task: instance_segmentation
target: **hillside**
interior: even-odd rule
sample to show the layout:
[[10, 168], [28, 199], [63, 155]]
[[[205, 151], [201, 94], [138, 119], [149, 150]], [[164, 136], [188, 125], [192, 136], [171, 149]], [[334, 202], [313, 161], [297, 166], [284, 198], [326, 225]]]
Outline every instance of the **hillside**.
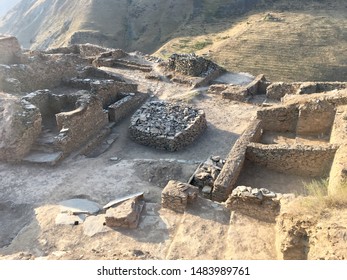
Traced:
[[254, 74], [263, 73], [272, 80], [344, 80], [347, 74], [347, 63], [346, 59], [347, 43], [347, 16], [346, 0], [309, 0], [304, 2], [297, 0], [274, 0], [270, 1], [260, 0], [147, 0], [137, 1], [112, 0], [107, 1], [87, 0], [74, 1], [64, 0], [24, 0], [0, 21], [0, 33], [11, 33], [18, 37], [24, 48], [41, 49], [62, 46], [75, 43], [90, 43], [133, 51], [137, 50], [147, 53], [154, 53], [159, 56], [167, 57], [174, 52], [195, 52], [208, 55], [213, 60], [230, 70], [248, 72]]
[[175, 52], [194, 52], [205, 55], [232, 71], [250, 72], [254, 75], [264, 73], [272, 80], [290, 81], [345, 80], [347, 75], [347, 62], [346, 58], [347, 48], [347, 5], [345, 1], [307, 1], [304, 6], [297, 1], [291, 1], [291, 4], [285, 4], [290, 1], [276, 1], [273, 6], [263, 6], [257, 10], [253, 11], [242, 17], [222, 21], [217, 19], [209, 25], [203, 22], [191, 24], [186, 30], [179, 31], [175, 37], [156, 52], [158, 56], [166, 57]]

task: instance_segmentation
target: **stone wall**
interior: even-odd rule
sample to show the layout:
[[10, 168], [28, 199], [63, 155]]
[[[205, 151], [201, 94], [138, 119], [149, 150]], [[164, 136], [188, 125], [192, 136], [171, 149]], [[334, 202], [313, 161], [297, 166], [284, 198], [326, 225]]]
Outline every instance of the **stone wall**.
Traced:
[[335, 144], [341, 145], [342, 144], [347, 143], [347, 106], [340, 106], [338, 107], [337, 107], [334, 121], [332, 127], [330, 139], [330, 143]]
[[112, 122], [118, 123], [121, 120], [128, 115], [142, 104], [148, 96], [147, 94], [137, 93], [139, 94], [132, 94], [130, 93], [125, 96], [118, 101], [108, 107], [108, 111], [109, 119]]
[[[188, 109], [181, 108], [179, 105], [167, 104], [164, 102], [155, 102], [153, 103], [147, 103], [137, 111], [136, 111], [131, 120], [131, 124], [129, 128], [130, 137], [135, 141], [143, 145], [155, 147], [154, 148], [171, 151], [176, 151], [181, 149], [190, 144], [206, 129], [207, 125], [205, 114], [202, 110]], [[165, 116], [169, 110], [173, 112], [169, 114], [171, 119]], [[157, 106], [166, 108], [156, 109]], [[165, 123], [158, 123], [164, 119]], [[183, 122], [183, 117], [188, 117]], [[177, 117], [182, 119], [175, 119], [175, 115]], [[183, 113], [187, 110], [187, 114]], [[177, 127], [173, 127], [175, 125], [179, 125]], [[166, 130], [172, 128], [171, 131]], [[159, 115], [156, 113], [160, 111]], [[171, 110], [174, 109], [175, 113]], [[160, 103], [159, 105], [154, 104]]]
[[24, 100], [19, 100], [13, 96], [4, 93], [0, 93], [0, 160], [12, 162], [20, 161], [30, 150], [33, 143], [41, 132], [41, 115], [39, 111], [36, 107]]
[[108, 122], [108, 118], [107, 113], [104, 113], [100, 99], [93, 95], [82, 94], [76, 104], [77, 109], [67, 112], [63, 112], [56, 114], [57, 125], [59, 130], [63, 130], [65, 131], [58, 136], [58, 142], [57, 144], [64, 153], [69, 153], [87, 142], [92, 137], [96, 135]]
[[333, 195], [338, 194], [342, 191], [345, 191], [347, 187], [347, 144], [345, 141], [345, 144], [341, 145], [337, 151], [330, 171], [329, 178], [328, 193]]
[[285, 145], [266, 145], [255, 143], [251, 143], [247, 146], [246, 157], [247, 159], [255, 163], [273, 170], [284, 173], [315, 177], [322, 177], [328, 175], [338, 146], [327, 144], [316, 146], [295, 145], [291, 146]]
[[327, 101], [323, 101], [317, 100], [309, 103], [301, 104], [298, 109], [299, 109], [298, 122], [297, 121], [296, 134], [299, 135], [319, 134], [326, 135], [330, 135], [331, 129], [334, 121], [335, 115], [335, 107]]
[[[221, 87], [222, 91], [221, 92], [223, 98], [236, 101], [244, 102], [248, 100], [250, 98], [255, 95], [261, 95], [265, 94], [266, 90], [266, 89], [270, 83], [271, 82], [268, 82], [263, 74], [259, 74], [252, 82], [245, 86], [237, 85], [231, 85], [223, 86], [226, 88]], [[215, 86], [211, 88], [212, 93], [214, 91], [218, 92], [219, 88]]]
[[267, 88], [266, 93], [267, 97], [271, 99], [280, 100], [286, 95], [293, 95], [310, 94], [326, 92], [335, 90], [339, 90], [347, 88], [347, 82], [301, 82], [289, 83], [277, 82], [272, 84]]
[[17, 39], [17, 38], [13, 37], [1, 36], [0, 34], [0, 64], [17, 64], [21, 63], [21, 56], [22, 56], [21, 52], [21, 48]]
[[87, 65], [86, 61], [81, 59], [75, 55], [48, 55], [38, 54], [40, 55], [28, 56], [28, 64], [18, 64], [0, 67], [0, 90], [4, 89], [1, 81], [8, 79], [14, 79], [18, 81], [18, 86], [22, 92], [30, 92], [41, 89], [58, 87], [65, 79], [70, 79], [78, 75], [77, 66], [80, 65]]
[[292, 105], [288, 106], [284, 105], [278, 105], [270, 108], [261, 109], [257, 111], [257, 118], [262, 121], [262, 125], [263, 129], [268, 131], [285, 132], [295, 132], [296, 130], [297, 123], [299, 111], [296, 105]]
[[268, 86], [267, 90], [266, 91], [266, 96], [270, 99], [279, 100], [287, 94], [296, 94], [296, 93], [299, 88], [301, 84], [302, 83], [291, 83], [279, 82], [275, 82]]
[[236, 142], [232, 148], [221, 171], [214, 184], [214, 187], [212, 193], [212, 199], [216, 201], [225, 201], [228, 197], [234, 187], [243, 167], [246, 155], [247, 145], [251, 142], [260, 140], [262, 133], [261, 124], [261, 120], [253, 120], [250, 124], [246, 130]]
[[279, 195], [264, 188], [260, 189], [243, 186], [239, 186], [234, 189], [229, 197], [225, 203], [225, 206], [229, 209], [238, 213], [249, 216], [255, 219], [270, 223], [275, 223], [276, 219], [280, 212], [280, 202]]
[[199, 56], [197, 56], [194, 54], [173, 54], [169, 59], [168, 64], [168, 68], [181, 74], [196, 77], [205, 77], [212, 72], [214, 72], [219, 69], [220, 73], [222, 73], [224, 69], [219, 66], [211, 61]]
[[163, 190], [161, 196], [161, 203], [163, 208], [167, 208], [180, 213], [184, 213], [186, 209], [188, 203], [196, 199], [198, 195], [198, 188], [189, 184], [172, 180], [168, 182], [168, 183]]

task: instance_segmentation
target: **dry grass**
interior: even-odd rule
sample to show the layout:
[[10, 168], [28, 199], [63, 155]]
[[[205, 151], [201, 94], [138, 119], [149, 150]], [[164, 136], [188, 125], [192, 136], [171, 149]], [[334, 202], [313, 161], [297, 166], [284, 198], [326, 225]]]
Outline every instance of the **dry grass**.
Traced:
[[341, 188], [339, 192], [332, 194], [328, 194], [328, 189], [329, 179], [322, 179], [320, 180], [314, 180], [310, 183], [304, 185], [306, 190], [306, 197], [300, 197], [294, 201], [289, 205], [290, 212], [295, 213], [300, 213], [305, 214], [309, 213], [312, 214], [319, 215], [327, 210], [347, 208], [347, 184]]

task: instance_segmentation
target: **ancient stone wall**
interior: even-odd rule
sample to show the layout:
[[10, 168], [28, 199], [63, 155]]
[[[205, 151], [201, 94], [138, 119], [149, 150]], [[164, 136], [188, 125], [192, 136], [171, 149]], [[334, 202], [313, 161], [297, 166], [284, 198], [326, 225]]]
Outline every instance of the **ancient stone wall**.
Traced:
[[300, 105], [298, 109], [299, 109], [298, 122], [297, 121], [296, 134], [299, 135], [319, 134], [326, 135], [330, 135], [331, 129], [334, 121], [335, 115], [335, 107], [327, 101], [323, 101], [317, 100], [319, 101], [314, 101]]
[[255, 163], [273, 170], [280, 172], [299, 175], [315, 177], [322, 177], [328, 175], [338, 146], [328, 144], [317, 146], [294, 145], [290, 146], [286, 145], [265, 145], [257, 143], [251, 143], [247, 146], [246, 157], [247, 159]]
[[260, 140], [262, 133], [261, 124], [261, 120], [253, 120], [250, 124], [246, 130], [236, 142], [232, 148], [221, 171], [214, 184], [214, 187], [212, 193], [212, 199], [216, 201], [225, 201], [228, 197], [234, 187], [243, 167], [246, 155], [247, 145], [251, 142]]
[[345, 141], [345, 144], [341, 145], [336, 152], [333, 164], [332, 165], [329, 176], [329, 180], [328, 191], [329, 194], [339, 194], [339, 193], [347, 188], [347, 144]]
[[24, 96], [23, 99], [29, 102], [39, 108], [43, 120], [44, 118], [53, 116], [57, 113], [64, 111], [70, 111], [76, 109], [76, 103], [79, 97], [78, 95], [58, 95], [54, 94], [49, 90], [39, 90], [31, 93]]
[[[64, 79], [70, 79], [78, 75], [77, 65], [85, 65], [88, 63], [74, 55], [44, 55], [40, 54], [28, 58], [29, 64], [18, 64], [0, 67], [0, 80], [1, 81], [8, 79], [14, 79], [18, 81], [21, 92], [30, 92], [41, 89], [49, 88], [53, 88], [60, 85]], [[0, 82], [0, 86], [3, 84]]]
[[268, 86], [267, 90], [266, 91], [266, 96], [270, 99], [279, 100], [287, 94], [291, 95], [292, 94], [296, 94], [296, 93], [299, 88], [301, 84], [302, 83], [291, 83], [279, 82], [275, 82]]
[[100, 99], [93, 95], [82, 94], [76, 105], [77, 109], [67, 112], [63, 112], [56, 114], [56, 118], [58, 129], [60, 130], [64, 129], [66, 131], [58, 137], [58, 142], [57, 144], [64, 153], [69, 153], [87, 142], [90, 138], [94, 136], [108, 123], [108, 116], [103, 110]]
[[[154, 147], [160, 149], [171, 151], [176, 151], [181, 149], [190, 144], [206, 129], [207, 125], [205, 114], [202, 110], [198, 110], [186, 108], [186, 110], [181, 109], [179, 105], [167, 104], [162, 102], [146, 103], [146, 104], [137, 111], [136, 111], [131, 120], [131, 124], [129, 128], [130, 137], [135, 141], [141, 144]], [[170, 112], [170, 119], [166, 119], [165, 114], [172, 109], [172, 115]], [[167, 122], [159, 124], [159, 120], [167, 120]], [[188, 118], [183, 120], [183, 117], [187, 117]], [[163, 114], [161, 118], [158, 116]], [[174, 115], [179, 119], [175, 119]], [[151, 107], [155, 108], [152, 111]], [[173, 126], [178, 125], [177, 128]], [[161, 103], [158, 105], [155, 103]], [[186, 116], [184, 112], [187, 112]]]
[[109, 120], [113, 122], [117, 123], [132, 112], [142, 104], [148, 96], [147, 94], [137, 93], [139, 94], [128, 94], [122, 98], [118, 101], [108, 107], [108, 110]]
[[22, 56], [21, 52], [21, 48], [17, 39], [17, 38], [14, 37], [0, 36], [0, 64], [17, 64], [21, 63], [21, 56]]
[[167, 208], [180, 213], [184, 213], [188, 203], [196, 199], [198, 195], [198, 188], [189, 184], [184, 183], [172, 180], [168, 182], [168, 183], [163, 190], [161, 196], [161, 203], [163, 208]]
[[16, 98], [7, 94], [0, 93], [0, 160], [12, 162], [20, 161], [30, 150], [32, 145], [40, 133], [41, 131], [41, 115], [39, 111], [36, 107], [24, 100], [19, 100]]
[[280, 200], [277, 194], [266, 189], [260, 189], [243, 186], [239, 186], [234, 189], [229, 197], [225, 203], [225, 206], [233, 211], [255, 218], [255, 219], [270, 223], [275, 223], [276, 219], [280, 212]]
[[338, 107], [337, 107], [334, 121], [332, 127], [330, 139], [330, 143], [335, 144], [341, 145], [342, 144], [347, 143], [347, 106], [340, 106]]
[[272, 84], [267, 88], [266, 93], [267, 97], [271, 99], [280, 100], [286, 95], [293, 95], [310, 94], [326, 92], [335, 90], [339, 90], [347, 88], [347, 82], [299, 82], [291, 83], [277, 82]]
[[196, 77], [205, 77], [212, 72], [219, 69], [220, 73], [223, 72], [221, 67], [211, 61], [199, 56], [197, 56], [194, 54], [173, 54], [169, 59], [168, 64], [168, 68], [184, 75]]
[[298, 117], [299, 111], [296, 105], [292, 105], [288, 106], [284, 105], [278, 105], [270, 108], [261, 109], [257, 111], [257, 118], [262, 120], [262, 125], [264, 130], [270, 131], [283, 132], [295, 132], [297, 124]]

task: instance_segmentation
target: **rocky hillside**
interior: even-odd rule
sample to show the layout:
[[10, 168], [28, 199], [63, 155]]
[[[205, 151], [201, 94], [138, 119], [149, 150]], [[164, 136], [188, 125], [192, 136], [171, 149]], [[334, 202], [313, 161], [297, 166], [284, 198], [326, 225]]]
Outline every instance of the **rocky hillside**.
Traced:
[[166, 57], [175, 52], [195, 52], [209, 55], [212, 59], [230, 70], [249, 72], [253, 74], [264, 73], [272, 80], [344, 80], [347, 73], [347, 63], [346, 59], [347, 43], [346, 20], [347, 9], [345, 0], [308, 0], [304, 2], [297, 0], [134, 0], [110, 0], [106, 1], [90, 0], [71, 1], [67, 0], [22, 0], [17, 7], [0, 20], [0, 33], [11, 33], [18, 37], [24, 48], [37, 48], [42, 49], [62, 46], [74, 43], [90, 43], [132, 51], [137, 50]]

